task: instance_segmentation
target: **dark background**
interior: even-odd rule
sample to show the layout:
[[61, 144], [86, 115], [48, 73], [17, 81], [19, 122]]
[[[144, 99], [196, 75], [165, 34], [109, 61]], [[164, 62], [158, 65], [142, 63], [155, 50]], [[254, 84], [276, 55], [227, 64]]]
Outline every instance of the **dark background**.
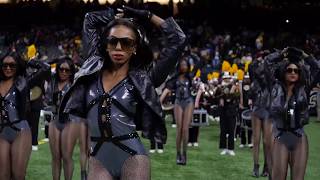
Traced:
[[[176, 17], [189, 23], [193, 23], [206, 21], [217, 29], [228, 29], [237, 28], [241, 26], [258, 29], [259, 28], [266, 30], [284, 29], [288, 28], [299, 31], [307, 29], [309, 32], [319, 30], [320, 8], [320, 1], [316, 0], [197, 0], [193, 3], [188, 0], [182, 0], [178, 5], [178, 13]], [[16, 2], [14, 1], [10, 4], [0, 4], [0, 29], [13, 27], [26, 28], [33, 25], [43, 25], [58, 24], [67, 25], [71, 27], [80, 28], [83, 17], [86, 12], [104, 8], [107, 6], [118, 7], [123, 4], [126, 4], [123, 0], [118, 0], [113, 4], [99, 5], [97, 1], [91, 3], [87, 3], [69, 0], [55, 0], [43, 3], [42, 1]], [[164, 17], [172, 15], [173, 8], [172, 3], [168, 5], [162, 5], [155, 3], [142, 4], [140, 0], [132, 0], [127, 3], [132, 7], [147, 8]], [[288, 19], [289, 23], [284, 22]]]

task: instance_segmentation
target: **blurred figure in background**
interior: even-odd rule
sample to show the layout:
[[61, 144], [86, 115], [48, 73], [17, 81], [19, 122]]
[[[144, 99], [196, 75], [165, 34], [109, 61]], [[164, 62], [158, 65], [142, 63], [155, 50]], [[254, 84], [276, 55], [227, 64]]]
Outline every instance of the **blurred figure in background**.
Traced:
[[163, 102], [164, 98], [172, 91], [176, 92], [175, 93], [175, 97], [174, 114], [177, 125], [176, 136], [176, 148], [177, 152], [176, 163], [179, 165], [186, 165], [187, 161], [187, 145], [189, 137], [189, 128], [192, 118], [194, 106], [194, 100], [191, 94], [191, 79], [189, 71], [190, 69], [190, 65], [188, 61], [183, 57], [178, 64], [178, 73], [173, 78], [169, 80], [167, 88], [164, 89], [163, 93], [160, 98], [160, 102]]
[[254, 177], [259, 177], [259, 154], [261, 134], [263, 138], [264, 166], [261, 175], [265, 177], [269, 175], [271, 168], [271, 141], [272, 127], [272, 123], [269, 116], [270, 98], [271, 89], [272, 85], [272, 81], [270, 78], [269, 72], [262, 53], [258, 54], [257, 53], [257, 57], [249, 67], [249, 72], [251, 83], [251, 95], [249, 101], [252, 101], [253, 108], [252, 119], [253, 143], [253, 159], [254, 165], [252, 175]]
[[235, 148], [234, 142], [235, 132], [236, 120], [238, 104], [239, 104], [239, 90], [230, 75], [229, 72], [224, 72], [223, 76], [222, 77], [223, 79], [221, 85], [221, 90], [223, 95], [220, 98], [220, 100], [219, 105], [221, 109], [220, 128], [220, 139], [219, 148], [222, 149], [221, 155], [225, 155], [228, 154], [232, 156], [235, 156], [234, 148]]

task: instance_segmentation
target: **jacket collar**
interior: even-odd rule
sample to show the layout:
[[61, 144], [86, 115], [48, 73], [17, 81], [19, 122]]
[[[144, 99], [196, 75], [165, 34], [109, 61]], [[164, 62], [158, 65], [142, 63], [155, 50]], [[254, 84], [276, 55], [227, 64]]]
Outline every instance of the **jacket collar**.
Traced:
[[75, 85], [78, 80], [78, 79], [82, 77], [87, 76], [94, 74], [98, 72], [102, 69], [103, 65], [103, 59], [101, 57], [97, 56], [90, 56], [85, 62], [79, 70], [75, 75], [74, 79], [74, 83]]
[[136, 88], [139, 94], [142, 99], [155, 113], [161, 117], [162, 117], [162, 108], [161, 110], [159, 99], [154, 87], [146, 71], [140, 70], [131, 70], [133, 71], [129, 71], [129, 76], [132, 82]]
[[[159, 100], [154, 88], [154, 87], [146, 71], [137, 69], [135, 70], [130, 70], [129, 73], [130, 80], [131, 80], [133, 84], [136, 88], [141, 98], [155, 113], [161, 117], [162, 115], [162, 111], [161, 109]], [[103, 64], [103, 60], [101, 57], [97, 56], [92, 56], [88, 59], [87, 59], [80, 69], [75, 75], [73, 86], [78, 82], [81, 78], [90, 76], [97, 73], [102, 70]]]

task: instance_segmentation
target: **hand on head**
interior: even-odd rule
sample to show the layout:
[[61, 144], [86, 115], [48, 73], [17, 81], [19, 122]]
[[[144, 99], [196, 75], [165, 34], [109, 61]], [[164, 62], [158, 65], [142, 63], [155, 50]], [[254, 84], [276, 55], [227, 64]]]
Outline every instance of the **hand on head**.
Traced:
[[124, 16], [124, 17], [128, 17], [140, 19], [141, 20], [150, 21], [151, 17], [152, 17], [152, 13], [150, 11], [146, 10], [142, 10], [131, 8], [127, 6], [125, 6], [121, 7], [124, 9], [118, 9], [123, 12]]

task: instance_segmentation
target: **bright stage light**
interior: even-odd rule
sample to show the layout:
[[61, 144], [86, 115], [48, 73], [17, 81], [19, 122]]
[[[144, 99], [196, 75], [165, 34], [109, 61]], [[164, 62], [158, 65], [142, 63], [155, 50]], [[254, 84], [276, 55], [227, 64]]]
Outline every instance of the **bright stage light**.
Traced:
[[[144, 0], [144, 2], [157, 2], [161, 4], [168, 4], [169, 0]], [[180, 0], [173, 0], [174, 3], [176, 3], [180, 2]]]
[[[144, 2], [157, 2], [161, 4], [168, 4], [169, 0], [144, 0]], [[117, 0], [98, 0], [99, 4], [106, 4], [106, 2], [110, 3], [111, 4], [115, 2]], [[181, 0], [173, 0], [174, 4], [175, 3], [181, 2]], [[89, 1], [91, 2], [94, 0], [83, 0], [85, 3]], [[8, 0], [0, 0], [1, 1], [10, 1]], [[130, 0], [125, 0], [125, 2], [127, 2]], [[190, 0], [193, 2], [196, 0]]]
[[0, 0], [0, 4], [3, 3], [9, 3], [9, 0]]

